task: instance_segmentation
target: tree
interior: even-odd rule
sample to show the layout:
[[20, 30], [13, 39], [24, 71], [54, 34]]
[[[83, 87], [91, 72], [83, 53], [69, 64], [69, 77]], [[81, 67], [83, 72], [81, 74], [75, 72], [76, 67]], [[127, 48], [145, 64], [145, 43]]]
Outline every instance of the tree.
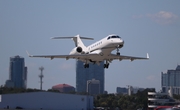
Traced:
[[113, 108], [118, 107], [122, 109], [123, 110], [132, 110], [140, 108], [145, 108], [146, 110], [147, 106], [147, 102], [148, 104], [147, 99], [147, 92], [152, 91], [150, 92], [154, 92], [156, 90], [146, 89], [143, 91], [138, 91], [137, 94], [134, 94], [131, 96], [119, 94], [115, 95], [116, 94], [107, 94], [99, 95], [94, 98], [94, 103], [95, 107], [109, 107], [111, 109], [115, 109]]

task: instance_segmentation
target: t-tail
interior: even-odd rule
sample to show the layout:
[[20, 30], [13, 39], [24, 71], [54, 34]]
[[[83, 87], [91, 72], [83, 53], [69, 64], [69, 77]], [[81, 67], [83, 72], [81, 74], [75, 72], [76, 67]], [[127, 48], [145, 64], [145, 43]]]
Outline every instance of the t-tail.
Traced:
[[73, 40], [75, 44], [75, 48], [69, 53], [72, 54], [84, 54], [88, 52], [88, 50], [86, 46], [84, 44], [81, 39], [91, 40], [95, 40], [93, 38], [83, 37], [79, 36], [81, 35], [77, 35], [73, 37], [53, 37], [50, 39], [72, 39]]

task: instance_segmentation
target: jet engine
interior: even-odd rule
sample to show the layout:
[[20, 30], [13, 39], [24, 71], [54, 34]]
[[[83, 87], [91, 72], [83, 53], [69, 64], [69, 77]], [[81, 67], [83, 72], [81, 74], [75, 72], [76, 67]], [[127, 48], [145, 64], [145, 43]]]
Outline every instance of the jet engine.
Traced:
[[76, 51], [79, 53], [81, 53], [83, 49], [80, 47], [76, 47]]
[[82, 48], [83, 47], [76, 47], [73, 49], [72, 50], [70, 53], [70, 55], [75, 54], [83, 54], [84, 52]]

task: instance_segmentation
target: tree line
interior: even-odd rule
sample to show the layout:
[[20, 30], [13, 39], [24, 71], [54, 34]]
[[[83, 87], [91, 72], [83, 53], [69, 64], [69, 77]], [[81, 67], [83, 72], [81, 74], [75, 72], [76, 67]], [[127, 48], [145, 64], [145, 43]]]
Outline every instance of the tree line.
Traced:
[[103, 107], [107, 109], [112, 109], [119, 108], [121, 110], [136, 110], [140, 108], [144, 109], [146, 110], [147, 108], [148, 103], [147, 96], [148, 98], [147, 92], [155, 92], [155, 90], [150, 89], [146, 89], [143, 91], [139, 91], [135, 94], [133, 94], [130, 96], [126, 94], [127, 95], [119, 94], [105, 94], [99, 95], [95, 97], [94, 102], [95, 107]]

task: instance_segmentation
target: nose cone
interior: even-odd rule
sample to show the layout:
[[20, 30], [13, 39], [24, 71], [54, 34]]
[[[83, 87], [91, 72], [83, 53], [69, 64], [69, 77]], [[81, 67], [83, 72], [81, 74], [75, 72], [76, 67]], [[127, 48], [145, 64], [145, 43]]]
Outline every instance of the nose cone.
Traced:
[[122, 48], [124, 45], [124, 40], [121, 39], [118, 45], [119, 48]]
[[121, 43], [124, 44], [124, 40], [121, 39]]

